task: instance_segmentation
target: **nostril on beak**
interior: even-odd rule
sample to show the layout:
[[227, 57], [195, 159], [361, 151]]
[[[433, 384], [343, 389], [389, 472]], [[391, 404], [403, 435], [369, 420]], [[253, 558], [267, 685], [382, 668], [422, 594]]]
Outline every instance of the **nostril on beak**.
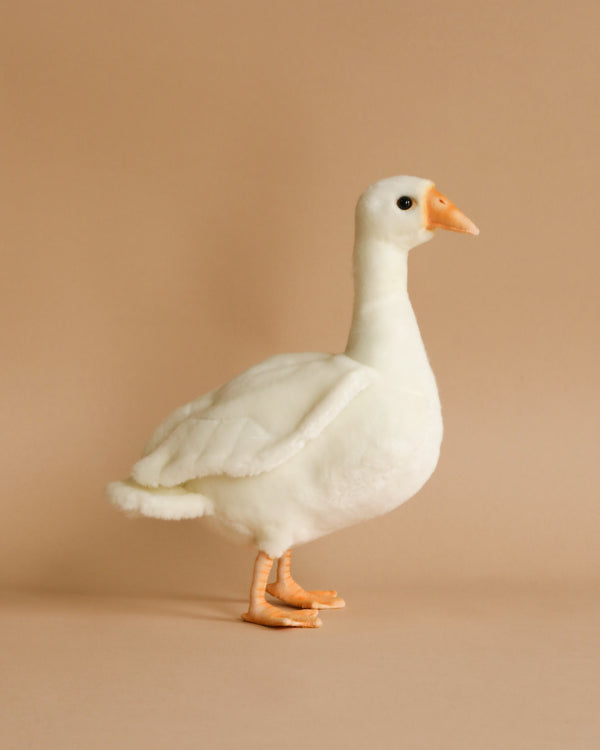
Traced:
[[446, 201], [442, 198], [440, 198], [439, 201], [442, 205], [446, 205]]

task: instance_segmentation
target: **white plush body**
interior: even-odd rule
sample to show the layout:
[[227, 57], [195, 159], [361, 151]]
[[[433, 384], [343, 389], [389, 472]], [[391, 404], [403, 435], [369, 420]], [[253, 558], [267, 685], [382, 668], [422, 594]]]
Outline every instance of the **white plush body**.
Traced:
[[208, 516], [218, 530], [231, 537], [248, 541], [275, 558], [287, 549], [346, 526], [388, 512], [413, 496], [430, 477], [437, 463], [443, 433], [439, 397], [406, 288], [408, 249], [430, 238], [433, 233], [416, 226], [394, 236], [391, 228], [395, 215], [387, 216], [386, 195], [426, 189], [431, 182], [405, 177], [379, 182], [363, 195], [357, 209], [357, 233], [355, 251], [355, 310], [348, 344], [345, 354], [295, 354], [275, 356], [239, 376], [227, 385], [177, 410], [156, 432], [128, 480], [108, 485], [110, 499], [127, 511], [167, 519]]

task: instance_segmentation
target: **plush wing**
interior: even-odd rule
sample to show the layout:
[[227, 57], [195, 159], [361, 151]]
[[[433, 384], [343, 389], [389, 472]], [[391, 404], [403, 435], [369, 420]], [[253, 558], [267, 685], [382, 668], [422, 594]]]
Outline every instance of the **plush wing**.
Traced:
[[375, 371], [342, 354], [290, 354], [275, 356], [241, 374], [224, 386], [178, 409], [158, 428], [146, 448], [144, 456], [134, 467], [132, 475], [141, 485], [173, 487], [195, 478], [211, 475], [225, 475], [236, 477], [256, 475], [274, 468], [298, 453], [306, 443], [320, 434], [358, 393], [370, 385], [377, 376]]

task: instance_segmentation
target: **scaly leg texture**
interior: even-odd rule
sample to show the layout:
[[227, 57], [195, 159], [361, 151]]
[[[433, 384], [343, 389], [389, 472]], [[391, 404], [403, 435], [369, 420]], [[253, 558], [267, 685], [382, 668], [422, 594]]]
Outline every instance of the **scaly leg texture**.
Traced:
[[294, 612], [285, 611], [266, 602], [265, 591], [270, 571], [274, 560], [262, 551], [257, 554], [250, 594], [250, 606], [248, 612], [241, 616], [245, 621], [272, 627], [305, 627], [314, 628], [319, 627], [323, 624], [315, 610], [309, 610]]
[[338, 597], [336, 591], [322, 591], [318, 590], [308, 591], [304, 590], [291, 576], [291, 549], [287, 551], [278, 561], [276, 582], [268, 585], [266, 589], [268, 593], [289, 605], [300, 608], [321, 609], [327, 609], [340, 608], [345, 606], [344, 600]]

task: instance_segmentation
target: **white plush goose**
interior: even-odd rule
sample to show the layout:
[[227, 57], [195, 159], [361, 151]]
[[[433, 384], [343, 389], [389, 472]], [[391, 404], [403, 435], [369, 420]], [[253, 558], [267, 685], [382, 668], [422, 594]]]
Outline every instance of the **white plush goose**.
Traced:
[[[305, 353], [277, 355], [239, 375], [226, 385], [176, 410], [156, 431], [128, 479], [108, 485], [109, 499], [126, 511], [168, 520], [208, 516], [217, 529], [228, 536], [250, 542], [258, 548], [246, 620], [263, 625], [319, 627], [318, 609], [345, 606], [335, 591], [305, 591], [290, 577], [290, 548], [346, 526], [388, 512], [412, 497], [430, 477], [437, 463], [442, 435], [442, 420], [438, 392], [407, 292], [407, 260], [410, 249], [432, 238], [435, 227], [478, 235], [478, 228], [427, 180], [401, 175], [379, 181], [366, 190], [357, 203], [354, 259], [355, 305], [348, 343], [344, 354]], [[266, 602], [265, 591], [298, 610], [283, 610]], [[274, 558], [279, 558], [276, 582], [266, 585]]]

